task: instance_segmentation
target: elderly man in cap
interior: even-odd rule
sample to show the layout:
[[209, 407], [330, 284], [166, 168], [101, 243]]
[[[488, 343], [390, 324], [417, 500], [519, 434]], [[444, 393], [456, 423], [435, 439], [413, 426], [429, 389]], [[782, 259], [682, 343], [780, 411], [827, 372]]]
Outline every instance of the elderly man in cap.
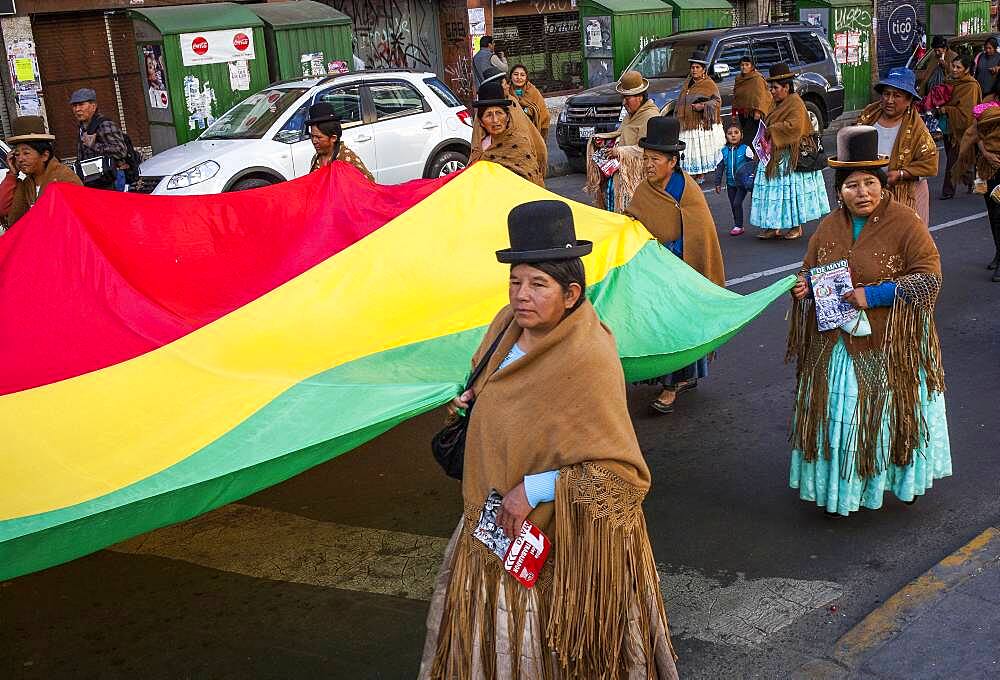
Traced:
[[77, 156], [79, 162], [99, 158], [106, 159], [103, 169], [93, 168], [92, 172], [88, 166], [77, 165], [77, 171], [86, 186], [93, 188], [124, 190], [124, 171], [129, 165], [129, 152], [124, 134], [117, 124], [98, 113], [95, 90], [88, 88], [81, 88], [72, 93], [69, 103], [79, 127], [78, 149]]
[[878, 132], [878, 153], [891, 159], [887, 168], [888, 189], [900, 203], [915, 210], [926, 225], [929, 219], [929, 192], [926, 178], [938, 175], [938, 154], [936, 144], [917, 110], [916, 105], [921, 99], [916, 88], [914, 71], [904, 68], [891, 68], [884, 79], [873, 87], [880, 96], [879, 100], [865, 108], [858, 118], [858, 125], [872, 125]]

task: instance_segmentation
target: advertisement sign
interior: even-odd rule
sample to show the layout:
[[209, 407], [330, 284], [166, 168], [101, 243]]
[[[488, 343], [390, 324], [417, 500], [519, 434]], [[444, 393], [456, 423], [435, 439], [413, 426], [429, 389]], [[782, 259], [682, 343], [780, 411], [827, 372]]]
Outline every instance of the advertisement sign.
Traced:
[[612, 47], [611, 16], [597, 16], [584, 19], [585, 24], [584, 29], [584, 44], [585, 58], [609, 58], [613, 57]]
[[[921, 18], [926, 16], [926, 8], [924, 0], [910, 0], [899, 3], [877, 3], [876, 8], [877, 16], [875, 22], [878, 28], [878, 37], [877, 46], [879, 71], [882, 77], [893, 67], [905, 66], [924, 35], [925, 27]], [[849, 43], [847, 59], [851, 59]]]
[[182, 56], [182, 63], [186, 66], [202, 64], [223, 63], [241, 60], [251, 60], [255, 58], [253, 32], [250, 28], [223, 30], [181, 34], [179, 37]]

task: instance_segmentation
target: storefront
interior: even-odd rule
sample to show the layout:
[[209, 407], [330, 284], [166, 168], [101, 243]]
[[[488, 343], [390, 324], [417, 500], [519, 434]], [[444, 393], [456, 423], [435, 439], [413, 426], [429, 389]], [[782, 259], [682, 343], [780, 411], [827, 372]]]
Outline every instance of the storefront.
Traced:
[[[136, 44], [132, 23], [128, 16], [129, 0], [101, 0], [96, 2], [81, 0], [17, 0], [17, 15], [0, 19], [0, 24], [9, 67], [3, 79], [6, 118], [22, 115], [43, 115], [51, 133], [56, 136], [56, 154], [63, 158], [76, 157], [78, 126], [68, 106], [69, 95], [76, 89], [87, 87], [95, 90], [100, 111], [120, 124], [137, 148], [148, 148], [150, 143], [149, 127], [146, 117], [146, 97], [136, 53]], [[144, 7], [190, 4], [190, 0], [144, 0]]]
[[549, 93], [577, 90], [583, 88], [582, 44], [579, 13], [574, 0], [549, 0], [545, 2], [518, 0], [503, 2], [496, 0], [493, 11], [493, 38], [511, 66], [517, 63], [524, 64], [531, 80], [542, 92]]

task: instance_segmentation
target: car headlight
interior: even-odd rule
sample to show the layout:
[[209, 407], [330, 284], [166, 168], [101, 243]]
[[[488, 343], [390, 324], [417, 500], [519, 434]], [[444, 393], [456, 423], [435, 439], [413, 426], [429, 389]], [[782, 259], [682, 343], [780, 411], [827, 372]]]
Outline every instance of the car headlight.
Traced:
[[208, 180], [214, 177], [220, 171], [220, 165], [214, 161], [208, 160], [186, 170], [171, 176], [167, 184], [167, 189], [176, 189], [188, 187]]
[[564, 123], [567, 121], [567, 109], [563, 108], [560, 112], [558, 119], [559, 122]]

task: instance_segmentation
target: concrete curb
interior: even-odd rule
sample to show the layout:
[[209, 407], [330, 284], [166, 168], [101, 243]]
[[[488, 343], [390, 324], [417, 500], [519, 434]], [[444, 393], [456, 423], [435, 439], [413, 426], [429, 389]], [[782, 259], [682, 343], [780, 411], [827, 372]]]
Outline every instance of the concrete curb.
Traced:
[[895, 639], [909, 626], [991, 563], [1000, 560], [1000, 527], [990, 527], [893, 595], [840, 638], [834, 645], [828, 657], [811, 661], [803, 665], [793, 677], [799, 680], [832, 680], [850, 677], [868, 659]]

